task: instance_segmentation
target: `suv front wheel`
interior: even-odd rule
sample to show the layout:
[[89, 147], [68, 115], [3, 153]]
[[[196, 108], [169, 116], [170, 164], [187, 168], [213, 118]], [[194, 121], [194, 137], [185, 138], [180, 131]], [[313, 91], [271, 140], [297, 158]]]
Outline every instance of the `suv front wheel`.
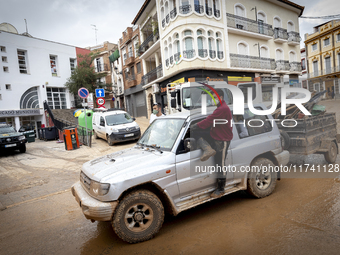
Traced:
[[147, 190], [137, 190], [127, 195], [118, 205], [112, 221], [112, 226], [116, 234], [125, 241], [131, 243], [135, 243], [145, 241], [153, 238], [160, 229], [164, 220], [164, 209], [162, 204], [158, 197], [153, 193]]
[[[266, 158], [257, 158], [251, 165], [252, 171], [248, 174], [247, 187], [247, 192], [251, 195], [257, 198], [262, 198], [267, 196], [271, 194], [275, 188], [277, 179], [277, 172], [268, 169], [271, 166], [274, 170], [275, 165], [272, 161]], [[268, 168], [263, 170], [264, 165]]]

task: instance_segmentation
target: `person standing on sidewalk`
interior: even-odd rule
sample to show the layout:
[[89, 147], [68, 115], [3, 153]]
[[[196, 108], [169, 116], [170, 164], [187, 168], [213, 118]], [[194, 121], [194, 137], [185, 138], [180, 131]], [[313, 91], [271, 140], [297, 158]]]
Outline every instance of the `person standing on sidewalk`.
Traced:
[[150, 121], [149, 124], [150, 124], [157, 118], [161, 116], [165, 116], [166, 115], [162, 114], [161, 108], [161, 104], [160, 103], [156, 103], [154, 104], [153, 105], [153, 112], [150, 117]]
[[[230, 109], [226, 103], [223, 99], [224, 92], [220, 89], [215, 89], [221, 100], [221, 103], [215, 93], [214, 98], [217, 103], [218, 101], [217, 107], [212, 114], [205, 119], [195, 124], [191, 128], [191, 132], [193, 132], [195, 136], [199, 137], [197, 144], [204, 152], [201, 158], [200, 157], [201, 161], [205, 161], [216, 154], [215, 159], [216, 164], [220, 167], [221, 171], [218, 172], [217, 181], [217, 188], [211, 195], [211, 197], [216, 198], [221, 197], [224, 193], [224, 189], [226, 182], [226, 172], [222, 171], [225, 165], [225, 161], [230, 143], [233, 137], [231, 122], [232, 116]], [[226, 120], [229, 122], [226, 124], [218, 124], [214, 126], [214, 120]]]

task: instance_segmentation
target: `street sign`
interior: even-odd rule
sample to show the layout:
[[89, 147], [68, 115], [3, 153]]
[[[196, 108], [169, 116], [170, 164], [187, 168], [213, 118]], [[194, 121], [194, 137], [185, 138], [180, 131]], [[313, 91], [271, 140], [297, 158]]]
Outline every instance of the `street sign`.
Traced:
[[85, 88], [83, 87], [78, 90], [78, 95], [82, 98], [84, 99], [88, 97], [89, 95], [89, 91]]
[[87, 107], [88, 105], [88, 103], [82, 103], [83, 108], [84, 107]]
[[103, 106], [105, 103], [105, 99], [103, 98], [98, 98], [96, 101], [99, 106]]
[[95, 91], [97, 99], [98, 98], [106, 96], [105, 95], [104, 89], [96, 89]]
[[115, 97], [112, 97], [112, 101], [115, 101]]
[[93, 103], [93, 93], [90, 93], [87, 99], [88, 105], [89, 108], [92, 109], [93, 109], [94, 104]]

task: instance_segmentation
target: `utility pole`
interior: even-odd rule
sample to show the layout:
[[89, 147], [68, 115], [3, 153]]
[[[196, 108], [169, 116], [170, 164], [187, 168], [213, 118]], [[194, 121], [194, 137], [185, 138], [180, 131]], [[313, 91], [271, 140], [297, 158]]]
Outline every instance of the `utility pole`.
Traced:
[[93, 28], [95, 31], [96, 44], [97, 46], [97, 34], [98, 28], [97, 30], [96, 25], [92, 25], [91, 23], [91, 26], [95, 27]]
[[24, 18], [26, 27], [26, 33], [28, 34], [27, 20], [25, 19]]

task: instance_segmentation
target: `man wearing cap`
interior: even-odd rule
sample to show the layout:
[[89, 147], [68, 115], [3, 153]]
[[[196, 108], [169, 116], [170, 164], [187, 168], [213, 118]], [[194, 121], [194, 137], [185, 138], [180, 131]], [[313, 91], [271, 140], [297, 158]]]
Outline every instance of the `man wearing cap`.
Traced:
[[[217, 103], [217, 107], [212, 114], [207, 117], [203, 120], [193, 125], [190, 130], [194, 136], [199, 137], [197, 141], [198, 146], [203, 150], [203, 154], [201, 158], [200, 157], [201, 161], [205, 161], [216, 154], [215, 159], [215, 163], [220, 166], [220, 169], [224, 169], [225, 163], [225, 159], [227, 155], [228, 148], [233, 137], [232, 128], [230, 124], [231, 123], [232, 115], [230, 109], [226, 103], [223, 99], [224, 92], [220, 89], [216, 89], [216, 91], [219, 96], [221, 100], [221, 102], [214, 92], [214, 98]], [[224, 190], [226, 182], [226, 171], [219, 171], [217, 178], [217, 189], [210, 196], [214, 198], [220, 197], [224, 194]], [[218, 119], [228, 120], [228, 124], [214, 125], [214, 120]]]
[[165, 116], [166, 115], [162, 114], [161, 108], [161, 104], [160, 103], [156, 103], [154, 104], [153, 105], [153, 112], [150, 117], [150, 121], [149, 124], [150, 124], [157, 118], [161, 116]]

